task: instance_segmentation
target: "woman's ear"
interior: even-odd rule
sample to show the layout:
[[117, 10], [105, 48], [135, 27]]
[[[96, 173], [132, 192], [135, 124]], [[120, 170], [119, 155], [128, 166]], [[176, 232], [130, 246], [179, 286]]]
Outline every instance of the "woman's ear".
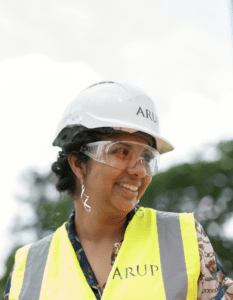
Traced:
[[73, 155], [69, 155], [67, 159], [70, 166], [73, 172], [79, 179], [84, 178], [85, 178], [86, 172], [86, 165], [80, 161]]

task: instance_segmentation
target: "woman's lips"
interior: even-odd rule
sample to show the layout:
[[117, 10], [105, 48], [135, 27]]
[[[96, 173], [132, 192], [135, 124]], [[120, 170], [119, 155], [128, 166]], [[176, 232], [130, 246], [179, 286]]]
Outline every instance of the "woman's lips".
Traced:
[[126, 185], [124, 184], [125, 186], [122, 186], [122, 183], [117, 183], [118, 187], [123, 191], [128, 194], [135, 196], [139, 195], [138, 194], [138, 186], [136, 191], [136, 187], [135, 190], [131, 190], [134, 188], [130, 187], [132, 188], [130, 189], [129, 185], [127, 188]]

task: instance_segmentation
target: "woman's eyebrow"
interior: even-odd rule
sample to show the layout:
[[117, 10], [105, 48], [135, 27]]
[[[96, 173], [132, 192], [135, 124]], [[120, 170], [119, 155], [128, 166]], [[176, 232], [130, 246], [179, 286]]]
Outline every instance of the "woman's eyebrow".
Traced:
[[132, 146], [126, 142], [122, 141], [124, 142], [115, 141], [113, 142], [121, 145], [126, 146], [127, 146], [131, 148], [132, 148]]
[[[130, 143], [122, 141], [123, 142], [115, 141], [114, 142], [124, 146], [130, 147], [128, 148], [132, 149], [133, 147]], [[151, 149], [149, 145], [148, 147], [143, 150], [143, 154], [145, 152], [151, 152]], [[145, 146], [147, 146], [146, 144]]]

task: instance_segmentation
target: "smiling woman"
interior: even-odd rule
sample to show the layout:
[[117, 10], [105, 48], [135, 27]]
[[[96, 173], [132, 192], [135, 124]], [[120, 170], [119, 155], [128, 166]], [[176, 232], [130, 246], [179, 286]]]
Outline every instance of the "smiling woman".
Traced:
[[[158, 169], [159, 156], [174, 149], [170, 143], [160, 136], [158, 117], [154, 103], [143, 91], [128, 85], [111, 82], [102, 82], [91, 86], [80, 93], [67, 108], [58, 127], [53, 145], [61, 147], [57, 161], [53, 163], [52, 168], [58, 179], [56, 187], [58, 191], [67, 191], [74, 201], [75, 208], [71, 213], [69, 219], [53, 234], [31, 245], [27, 245], [17, 251], [13, 274], [9, 278], [4, 298], [7, 299], [86, 299], [211, 299], [221, 299], [224, 290], [226, 296], [232, 294], [232, 281], [224, 277], [221, 268], [215, 260], [213, 249], [199, 223], [196, 222], [192, 214], [183, 213], [179, 214], [168, 213], [138, 206], [140, 200]], [[209, 273], [211, 280], [202, 280]], [[213, 260], [206, 260], [209, 256]]]

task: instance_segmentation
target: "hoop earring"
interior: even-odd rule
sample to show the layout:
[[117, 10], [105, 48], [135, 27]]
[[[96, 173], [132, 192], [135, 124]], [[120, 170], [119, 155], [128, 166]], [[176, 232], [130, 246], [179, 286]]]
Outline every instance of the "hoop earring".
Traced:
[[90, 212], [91, 210], [91, 206], [90, 206], [86, 203], [89, 198], [89, 196], [85, 195], [84, 190], [85, 192], [85, 187], [83, 182], [83, 178], [81, 178], [82, 191], [81, 192], [81, 200], [83, 204], [86, 211]]
[[138, 217], [143, 218], [145, 213], [145, 210], [140, 207], [138, 210], [138, 211], [142, 209], [143, 213], [143, 215], [141, 216], [137, 214], [136, 207], [135, 209], [135, 213]]

